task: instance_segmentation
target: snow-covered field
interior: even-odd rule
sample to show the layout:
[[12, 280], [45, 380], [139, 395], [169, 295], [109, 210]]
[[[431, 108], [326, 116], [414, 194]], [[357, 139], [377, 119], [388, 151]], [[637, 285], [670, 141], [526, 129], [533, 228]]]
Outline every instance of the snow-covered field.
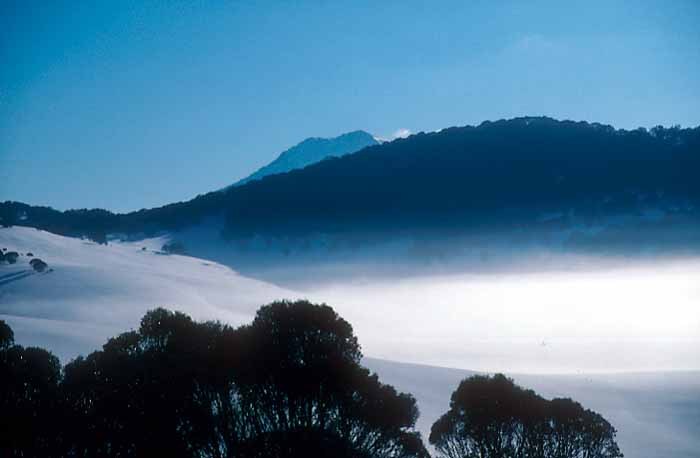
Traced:
[[[165, 239], [111, 243], [105, 246], [22, 227], [0, 229], [0, 248], [21, 252], [17, 265], [0, 264], [0, 318], [11, 325], [20, 344], [44, 346], [64, 360], [100, 347], [108, 337], [136, 326], [146, 310], [161, 306], [183, 311], [198, 319], [218, 319], [234, 325], [250, 321], [259, 306], [276, 299], [305, 297], [330, 304], [354, 326], [366, 356], [386, 358], [364, 360], [386, 382], [417, 395], [421, 412], [419, 428], [427, 435], [431, 423], [447, 408], [450, 394], [471, 369], [513, 373], [516, 381], [546, 396], [569, 396], [602, 413], [618, 428], [620, 444], [628, 457], [691, 457], [700, 449], [700, 328], [700, 266], [689, 262], [597, 272], [519, 275], [462, 275], [325, 285], [299, 292], [244, 277], [227, 266], [187, 256], [157, 254]], [[42, 274], [31, 271], [27, 251], [47, 262], [52, 271]], [[389, 360], [457, 367], [453, 369], [398, 363]], [[621, 371], [646, 371], [632, 374], [612, 374]]]
[[158, 239], [146, 240], [135, 243], [111, 243], [106, 246], [83, 240], [63, 237], [31, 228], [15, 227], [0, 230], [0, 246], [24, 254], [28, 252], [45, 261], [53, 271], [41, 274], [32, 272], [28, 256], [20, 256], [17, 265], [0, 264], [0, 318], [12, 325], [19, 343], [46, 346], [64, 360], [100, 347], [108, 337], [138, 326], [139, 320], [147, 310], [160, 306], [183, 311], [197, 319], [218, 319], [235, 325], [250, 322], [259, 306], [277, 299], [295, 298], [294, 293], [263, 282], [247, 278], [220, 264], [186, 256], [157, 254], [164, 241]]

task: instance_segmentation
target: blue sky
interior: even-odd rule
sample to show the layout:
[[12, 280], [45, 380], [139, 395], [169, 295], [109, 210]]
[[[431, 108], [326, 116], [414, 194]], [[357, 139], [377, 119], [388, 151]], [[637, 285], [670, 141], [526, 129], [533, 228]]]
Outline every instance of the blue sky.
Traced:
[[333, 136], [358, 128], [386, 138], [402, 128], [414, 132], [524, 115], [540, 115], [602, 122], [625, 128], [665, 125], [700, 126], [700, 1], [505, 2], [481, 1], [439, 2], [148, 2], [123, 0], [112, 2], [0, 2], [0, 198], [61, 208], [99, 207], [121, 211], [166, 204], [225, 186], [273, 159], [278, 153], [308, 136]]

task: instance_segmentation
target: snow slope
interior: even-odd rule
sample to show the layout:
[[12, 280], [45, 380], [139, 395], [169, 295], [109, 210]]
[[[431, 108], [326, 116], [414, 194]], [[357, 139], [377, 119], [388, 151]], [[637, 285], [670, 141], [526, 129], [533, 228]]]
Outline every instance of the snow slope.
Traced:
[[0, 317], [12, 326], [20, 343], [47, 346], [64, 360], [100, 347], [108, 337], [137, 326], [140, 319], [147, 310], [160, 306], [183, 311], [197, 319], [218, 319], [235, 325], [250, 321], [260, 306], [276, 299], [295, 298], [296, 294], [267, 283], [247, 278], [222, 265], [186, 256], [157, 254], [163, 240], [154, 239], [133, 243], [111, 243], [106, 246], [83, 240], [63, 237], [31, 228], [13, 227], [0, 230], [0, 246], [23, 254], [30, 252], [45, 261], [53, 271], [41, 274], [31, 272], [28, 256], [21, 256], [15, 265], [0, 264]]
[[[619, 442], [627, 457], [637, 458], [690, 458], [700, 449], [700, 372], [671, 371], [624, 374], [516, 375], [525, 367], [542, 367], [547, 372], [573, 370], [561, 362], [570, 361], [594, 367], [591, 362], [614, 362], [619, 367], [637, 367], [646, 355], [648, 367], [663, 368], [666, 360], [681, 364], [698, 360], [699, 311], [689, 307], [699, 296], [698, 270], [694, 267], [672, 265], [630, 273], [601, 273], [580, 278], [571, 274], [536, 275], [523, 278], [458, 276], [446, 278], [407, 279], [387, 285], [374, 282], [326, 287], [303, 294], [315, 301], [326, 301], [352, 323], [366, 355], [426, 363], [502, 371], [514, 376], [517, 382], [548, 397], [569, 396], [604, 415], [617, 427]], [[250, 321], [259, 306], [276, 299], [301, 297], [297, 292], [243, 276], [220, 264], [191, 257], [157, 254], [165, 239], [111, 243], [105, 246], [22, 227], [0, 229], [0, 246], [23, 253], [16, 265], [0, 264], [0, 318], [10, 323], [19, 344], [45, 346], [65, 361], [100, 347], [110, 337], [136, 326], [144, 312], [159, 305], [182, 311], [198, 319], [218, 319], [235, 325]], [[381, 380], [416, 396], [421, 414], [418, 425], [427, 440], [430, 426], [448, 407], [449, 397], [460, 381], [474, 372], [367, 358], [365, 364], [380, 375]], [[41, 274], [30, 271], [27, 251], [46, 261], [54, 271]], [[606, 299], [613, 299], [620, 310], [606, 315]], [[611, 337], [624, 334], [628, 339]]]

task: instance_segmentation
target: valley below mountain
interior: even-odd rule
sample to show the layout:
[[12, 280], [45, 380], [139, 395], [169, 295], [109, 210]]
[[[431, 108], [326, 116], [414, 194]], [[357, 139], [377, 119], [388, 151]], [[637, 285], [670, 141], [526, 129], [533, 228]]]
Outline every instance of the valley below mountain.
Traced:
[[[99, 348], [109, 337], [137, 326], [141, 315], [157, 306], [183, 311], [200, 320], [219, 320], [234, 325], [250, 321], [259, 306], [277, 299], [305, 297], [330, 304], [353, 325], [366, 356], [364, 363], [386, 382], [416, 395], [421, 413], [417, 426], [426, 438], [431, 424], [448, 405], [448, 394], [460, 380], [477, 371], [505, 372], [546, 396], [576, 397], [609, 418], [618, 428], [619, 443], [628, 457], [691, 457], [698, 445], [692, 426], [696, 424], [700, 389], [696, 355], [700, 352], [697, 278], [700, 272], [700, 263], [688, 261], [660, 265], [550, 273], [491, 273], [409, 277], [385, 282], [367, 277], [348, 283], [319, 283], [301, 291], [243, 277], [230, 268], [206, 259], [161, 252], [166, 237], [100, 245], [90, 241], [64, 237], [31, 228], [0, 228], [0, 246], [21, 253], [16, 264], [0, 266], [0, 278], [17, 280], [0, 283], [0, 317], [13, 327], [18, 343], [49, 348], [66, 361]], [[16, 273], [29, 271], [27, 252], [46, 260], [52, 271], [18, 277]]]

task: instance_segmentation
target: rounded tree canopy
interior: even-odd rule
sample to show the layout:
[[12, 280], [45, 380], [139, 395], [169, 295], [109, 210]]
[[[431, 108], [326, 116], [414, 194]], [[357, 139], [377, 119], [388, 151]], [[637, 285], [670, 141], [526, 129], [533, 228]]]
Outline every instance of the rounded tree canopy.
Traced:
[[[199, 323], [182, 313], [156, 309], [145, 314], [138, 330], [124, 333], [108, 341], [101, 350], [66, 365], [63, 386], [71, 404], [80, 415], [75, 425], [75, 441], [83, 444], [97, 456], [120, 451], [140, 450], [147, 456], [163, 454], [165, 445], [169, 456], [177, 456], [177, 450], [209, 450], [236, 450], [236, 456], [264, 458], [323, 456], [389, 458], [422, 458], [428, 455], [419, 434], [413, 429], [419, 412], [414, 398], [380, 382], [377, 376], [360, 365], [360, 347], [350, 325], [326, 305], [317, 305], [304, 301], [282, 301], [261, 307], [252, 324], [236, 329], [214, 322]], [[83, 434], [86, 429], [97, 431], [94, 435]]]
[[[556, 399], [549, 401], [541, 397], [531, 390], [524, 389], [502, 374], [491, 376], [479, 375], [463, 380], [452, 396], [449, 411], [433, 424], [429, 440], [444, 458], [523, 456], [536, 456], [545, 458], [565, 456], [595, 458], [620, 458], [622, 455], [615, 441], [616, 430], [600, 415], [584, 408], [579, 404], [569, 399]], [[482, 453], [485, 449], [489, 451], [486, 455]]]
[[0, 320], [0, 350], [5, 350], [11, 347], [14, 343], [14, 332], [10, 327], [4, 320]]

